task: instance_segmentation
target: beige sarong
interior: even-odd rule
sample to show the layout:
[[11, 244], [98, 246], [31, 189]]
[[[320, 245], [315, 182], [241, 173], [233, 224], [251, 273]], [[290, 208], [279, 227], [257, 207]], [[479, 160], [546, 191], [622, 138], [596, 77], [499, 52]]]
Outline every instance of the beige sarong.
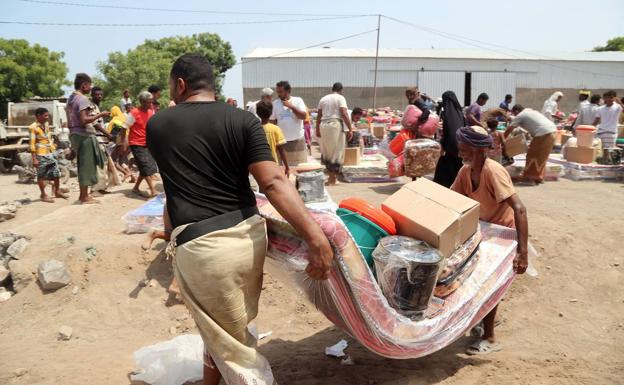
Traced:
[[285, 151], [287, 159], [289, 166], [296, 166], [302, 163], [306, 163], [308, 158], [308, 152], [306, 143], [304, 138], [292, 141], [288, 141], [284, 146]]
[[[174, 273], [185, 303], [195, 320], [205, 345], [205, 350], [213, 358], [227, 385], [244, 384], [272, 385], [275, 381], [268, 361], [256, 349], [257, 340], [248, 330], [248, 324], [257, 316], [263, 276], [263, 267], [267, 249], [266, 222], [261, 216], [256, 215], [233, 227], [210, 233], [185, 243], [175, 249]], [[175, 228], [172, 234], [172, 243], [185, 226]]]
[[342, 166], [344, 162], [344, 155], [346, 143], [346, 135], [343, 129], [343, 122], [339, 119], [328, 119], [320, 123], [321, 143], [321, 161], [326, 167], [328, 171], [337, 173], [341, 172]]
[[544, 178], [547, 161], [555, 142], [555, 134], [553, 133], [533, 138], [529, 146], [526, 157], [526, 163], [523, 176], [526, 179], [538, 182], [542, 182]]

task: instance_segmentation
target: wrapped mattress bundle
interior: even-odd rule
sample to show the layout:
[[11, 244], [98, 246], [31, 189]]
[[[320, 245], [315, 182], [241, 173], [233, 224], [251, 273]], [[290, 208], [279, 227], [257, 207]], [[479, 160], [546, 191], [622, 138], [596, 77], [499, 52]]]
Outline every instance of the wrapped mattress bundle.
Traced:
[[451, 275], [442, 280], [439, 280], [434, 291], [434, 295], [439, 298], [444, 298], [450, 295], [458, 289], [474, 271], [478, 261], [478, 250], [475, 251], [459, 270], [457, 270]]
[[414, 140], [408, 140], [405, 144], [404, 151], [405, 175], [412, 178], [421, 177], [434, 172], [441, 153], [441, 147], [439, 143], [433, 140], [427, 139], [416, 139]]
[[413, 320], [422, 319], [429, 305], [432, 295], [441, 262], [443, 258], [439, 251], [424, 242], [403, 236], [389, 236], [381, 239], [373, 254], [377, 277], [381, 290], [391, 306], [400, 313]]
[[439, 121], [439, 117], [435, 114], [431, 113], [426, 121], [421, 124], [419, 124], [418, 120], [422, 114], [422, 111], [417, 107], [413, 105], [409, 105], [406, 109], [403, 116], [401, 123], [403, 127], [407, 129], [414, 130], [417, 128], [419, 136], [426, 137], [433, 137], [437, 129]]

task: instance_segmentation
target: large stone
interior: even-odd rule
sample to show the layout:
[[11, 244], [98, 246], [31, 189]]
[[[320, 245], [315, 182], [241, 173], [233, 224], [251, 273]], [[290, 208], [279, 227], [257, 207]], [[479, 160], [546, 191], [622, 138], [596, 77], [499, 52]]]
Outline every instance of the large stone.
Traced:
[[58, 339], [61, 340], [67, 341], [71, 339], [73, 333], [73, 329], [68, 326], [64, 325], [60, 327], [58, 334]]
[[29, 243], [27, 239], [23, 238], [21, 238], [17, 240], [7, 249], [7, 254], [11, 256], [11, 257], [15, 259], [19, 259], [22, 255], [27, 247]]
[[0, 206], [0, 222], [1, 222], [12, 219], [16, 216], [17, 208], [17, 206], [13, 204], [5, 204]]
[[55, 290], [63, 287], [67, 285], [72, 281], [69, 273], [62, 262], [52, 259], [47, 261], [41, 262], [38, 268], [38, 278], [41, 285], [44, 290]]
[[9, 291], [4, 287], [0, 287], [0, 303], [6, 301], [12, 297], [13, 293]]
[[16, 236], [10, 233], [2, 233], [4, 234], [0, 234], [0, 248], [4, 248], [5, 249], [9, 247], [13, 243], [17, 240]]
[[11, 275], [13, 283], [13, 287], [16, 292], [19, 292], [28, 286], [34, 279], [33, 272], [29, 267], [24, 261], [16, 260], [11, 260], [9, 263], [9, 268]]
[[5, 267], [6, 266], [0, 265], [0, 283], [3, 283], [10, 275], [10, 271]]

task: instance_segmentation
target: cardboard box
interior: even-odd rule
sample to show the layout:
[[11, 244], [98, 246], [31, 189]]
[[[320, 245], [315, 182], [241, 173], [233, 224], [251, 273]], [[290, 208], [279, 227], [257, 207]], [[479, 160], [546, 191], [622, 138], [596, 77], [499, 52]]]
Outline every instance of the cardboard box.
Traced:
[[505, 149], [508, 156], [511, 157], [521, 154], [525, 154], [527, 152], [528, 148], [525, 136], [523, 135], [516, 135], [518, 136], [509, 137], [505, 142]]
[[596, 153], [594, 148], [582, 147], [573, 147], [567, 146], [565, 149], [564, 157], [567, 161], [572, 162], [584, 164], [588, 164], [594, 162], [596, 158]]
[[372, 126], [372, 134], [379, 139], [383, 139], [385, 135], [386, 127], [386, 125], [382, 123], [374, 123]]
[[360, 164], [361, 162], [362, 151], [361, 147], [353, 147], [349, 148], [345, 148], [344, 160], [343, 165], [346, 166], [355, 166]]
[[437, 248], [446, 257], [450, 256], [455, 250], [465, 242], [477, 231], [479, 218], [479, 203], [473, 200], [424, 178], [420, 178], [416, 181], [407, 184], [383, 202], [382, 209], [392, 217], [397, 225], [399, 234], [422, 240]]

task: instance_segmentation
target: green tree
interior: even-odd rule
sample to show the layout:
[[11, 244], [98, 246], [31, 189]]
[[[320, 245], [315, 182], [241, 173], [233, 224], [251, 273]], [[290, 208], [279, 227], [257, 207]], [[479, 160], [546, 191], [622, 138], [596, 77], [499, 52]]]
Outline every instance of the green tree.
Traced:
[[64, 95], [62, 87], [71, 84], [66, 78], [68, 69], [63, 60], [64, 53], [51, 51], [47, 48], [37, 44], [31, 46], [25, 39], [0, 39], [0, 117], [6, 117], [7, 102], [17, 102], [34, 96], [49, 97], [55, 97]]
[[179, 36], [163, 38], [158, 40], [148, 40], [134, 49], [129, 50], [125, 53], [115, 52], [110, 53], [106, 61], [98, 62], [97, 67], [103, 78], [96, 78], [95, 83], [99, 85], [104, 89], [105, 95], [104, 107], [108, 108], [118, 102], [124, 89], [129, 89], [131, 94], [136, 96], [139, 92], [154, 84], [159, 86], [163, 89], [161, 105], [168, 103], [168, 80], [171, 67], [174, 61], [184, 53], [198, 53], [206, 57], [214, 67], [217, 92], [220, 94], [224, 73], [235, 64], [235, 58], [230, 44], [220, 38], [217, 34], [207, 33], [202, 33], [189, 36]]
[[604, 46], [599, 46], [594, 48], [593, 51], [597, 52], [610, 51], [624, 51], [624, 36], [619, 36], [621, 37], [616, 37], [611, 39], [606, 42], [608, 43]]

